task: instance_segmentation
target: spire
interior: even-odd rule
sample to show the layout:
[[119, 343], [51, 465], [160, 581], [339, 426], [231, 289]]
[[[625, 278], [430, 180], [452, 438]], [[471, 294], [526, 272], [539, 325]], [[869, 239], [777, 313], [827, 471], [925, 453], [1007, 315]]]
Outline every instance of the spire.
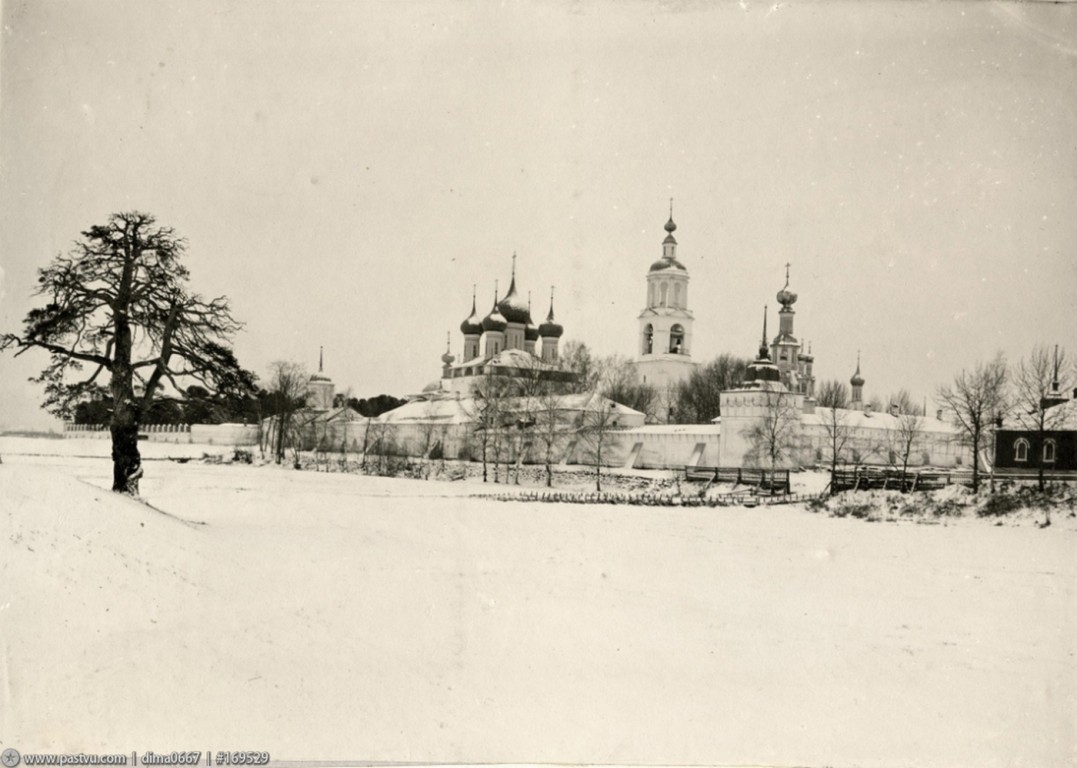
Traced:
[[759, 349], [759, 359], [769, 359], [767, 341], [767, 306], [764, 307], [762, 338]]
[[319, 348], [319, 367], [318, 372], [321, 373], [323, 372], [323, 361], [324, 349], [321, 345]]

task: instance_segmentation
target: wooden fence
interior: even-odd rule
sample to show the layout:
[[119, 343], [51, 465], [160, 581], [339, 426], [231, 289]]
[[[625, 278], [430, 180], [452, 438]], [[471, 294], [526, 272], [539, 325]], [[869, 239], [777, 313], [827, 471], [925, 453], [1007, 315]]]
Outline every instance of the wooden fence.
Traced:
[[791, 493], [790, 476], [789, 469], [731, 468], [696, 466], [685, 466], [684, 471], [685, 480], [704, 481], [709, 484], [715, 482], [749, 486], [775, 494], [787, 495]]

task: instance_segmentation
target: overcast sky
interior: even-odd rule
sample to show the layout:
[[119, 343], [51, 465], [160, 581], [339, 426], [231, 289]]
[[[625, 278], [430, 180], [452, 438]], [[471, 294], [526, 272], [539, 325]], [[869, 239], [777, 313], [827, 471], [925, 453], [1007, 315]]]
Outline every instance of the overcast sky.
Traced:
[[[325, 347], [326, 373], [358, 396], [413, 393], [438, 376], [447, 330], [457, 356], [475, 282], [481, 309], [489, 309], [496, 279], [506, 286], [515, 250], [519, 289], [533, 292], [536, 320], [545, 316], [551, 283], [566, 339], [583, 340], [599, 353], [635, 354], [648, 265], [659, 256], [671, 196], [681, 259], [690, 269], [695, 358], [704, 362], [719, 353], [754, 354], [764, 304], [776, 332], [775, 297], [790, 261], [798, 337], [812, 342], [818, 379], [850, 378], [860, 349], [867, 398], [908, 387], [918, 399], [999, 348], [1016, 360], [1037, 343], [1077, 344], [1077, 6], [1033, 3], [685, 3], [5, 2], [0, 73], [0, 330], [16, 330], [33, 300], [35, 273], [90, 225], [119, 210], [147, 210], [188, 238], [193, 289], [228, 296], [246, 328], [234, 341], [241, 363], [264, 376], [271, 360], [294, 360], [316, 370], [319, 344]], [[24, 381], [46, 362], [42, 354], [0, 357], [0, 426], [40, 425], [40, 388]]]

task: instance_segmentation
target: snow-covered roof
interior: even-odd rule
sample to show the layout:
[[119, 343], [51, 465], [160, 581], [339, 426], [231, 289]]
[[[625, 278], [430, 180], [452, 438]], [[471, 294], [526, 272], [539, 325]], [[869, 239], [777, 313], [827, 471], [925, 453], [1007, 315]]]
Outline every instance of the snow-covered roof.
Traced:
[[[849, 409], [836, 409], [845, 427], [853, 429], [863, 428], [872, 429], [895, 430], [899, 428], [900, 417], [892, 415], [886, 412], [868, 411]], [[942, 434], [954, 434], [956, 430], [955, 426], [951, 423], [931, 417], [921, 416], [918, 428], [919, 432], [926, 432]], [[830, 419], [829, 415], [832, 409], [817, 407], [814, 413], [802, 414], [801, 419], [802, 425], [807, 426], [815, 425], [820, 426], [824, 424], [824, 418]]]
[[[379, 420], [395, 423], [416, 423], [432, 421], [454, 424], [474, 422], [480, 406], [474, 397], [462, 395], [458, 397], [432, 394], [427, 397], [418, 398], [381, 415]], [[557, 410], [571, 412], [594, 411], [610, 408], [621, 424], [643, 423], [644, 414], [595, 393], [582, 393], [558, 396]], [[539, 410], [526, 398], [505, 398], [502, 406], [505, 411], [522, 412]]]
[[718, 424], [711, 424], [683, 424], [647, 425], [625, 430], [625, 434], [650, 435], [702, 435], [713, 436], [721, 433]]
[[302, 423], [309, 424], [333, 423], [346, 422], [357, 422], [365, 420], [366, 417], [362, 416], [359, 412], [349, 406], [344, 406], [321, 412], [313, 411], [306, 409], [300, 412], [299, 417]]
[[506, 349], [489, 359], [479, 356], [450, 366], [453, 370], [488, 365], [505, 368], [516, 368], [534, 370], [562, 370], [559, 366], [544, 362], [537, 356], [523, 349]]

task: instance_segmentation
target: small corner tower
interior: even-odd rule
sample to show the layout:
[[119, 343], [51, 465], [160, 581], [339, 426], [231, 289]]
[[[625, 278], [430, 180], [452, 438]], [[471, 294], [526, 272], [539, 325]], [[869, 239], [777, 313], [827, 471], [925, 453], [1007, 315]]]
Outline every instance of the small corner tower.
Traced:
[[332, 408], [335, 388], [331, 379], [323, 373], [324, 352], [322, 347], [319, 347], [319, 363], [318, 372], [310, 377], [307, 387], [308, 397], [308, 407], [316, 411], [327, 411]]
[[647, 292], [646, 305], [639, 315], [638, 350], [635, 366], [641, 381], [656, 388], [662, 401], [658, 416], [664, 422], [668, 415], [670, 390], [677, 383], [687, 378], [697, 366], [691, 357], [693, 314], [688, 308], [689, 272], [677, 257], [677, 242], [673, 234], [678, 227], [673, 221], [671, 199], [669, 219], [664, 227], [667, 234], [662, 244], [662, 257], [651, 264], [646, 276]]

